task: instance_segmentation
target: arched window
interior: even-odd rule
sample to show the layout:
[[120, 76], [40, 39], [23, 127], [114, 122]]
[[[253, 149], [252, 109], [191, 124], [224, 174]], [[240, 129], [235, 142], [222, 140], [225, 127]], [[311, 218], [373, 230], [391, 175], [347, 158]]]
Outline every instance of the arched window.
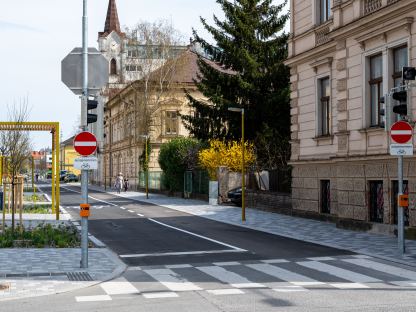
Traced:
[[115, 59], [112, 59], [110, 63], [110, 75], [117, 75], [117, 63]]

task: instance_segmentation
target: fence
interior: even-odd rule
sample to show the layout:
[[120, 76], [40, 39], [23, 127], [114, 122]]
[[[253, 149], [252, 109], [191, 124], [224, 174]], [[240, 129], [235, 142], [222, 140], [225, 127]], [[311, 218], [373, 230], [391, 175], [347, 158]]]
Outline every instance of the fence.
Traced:
[[272, 170], [269, 171], [269, 187], [270, 191], [290, 193], [291, 191], [291, 172], [292, 170], [289, 166], [288, 168]]
[[186, 171], [184, 174], [184, 192], [186, 197], [191, 197], [191, 194], [204, 195], [208, 195], [209, 189], [209, 177], [207, 172], [205, 171]]
[[[149, 189], [154, 190], [163, 190], [165, 189], [163, 185], [163, 174], [162, 170], [157, 172], [149, 172], [149, 183], [148, 185]], [[142, 172], [139, 172], [139, 182], [138, 187], [141, 188], [145, 188], [146, 186], [146, 176], [145, 172], [140, 171]]]

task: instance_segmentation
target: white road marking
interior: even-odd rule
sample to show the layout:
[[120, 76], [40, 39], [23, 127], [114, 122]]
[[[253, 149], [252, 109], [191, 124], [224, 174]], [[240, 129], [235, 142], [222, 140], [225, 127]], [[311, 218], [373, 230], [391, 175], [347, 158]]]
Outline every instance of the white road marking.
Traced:
[[230, 266], [241, 265], [241, 263], [239, 262], [233, 261], [231, 262], [217, 262], [213, 263], [214, 265], [219, 266]]
[[236, 288], [267, 288], [262, 284], [254, 283], [242, 276], [230, 271], [224, 269], [224, 268], [216, 266], [207, 266], [203, 267], [195, 267], [204, 273], [213, 277]]
[[334, 258], [330, 257], [310, 257], [312, 258], [307, 258], [308, 260], [317, 261], [328, 261], [335, 260]]
[[125, 279], [125, 278], [122, 277], [114, 281], [106, 282], [100, 284], [101, 288], [109, 295], [119, 295], [136, 294], [140, 293], [132, 284]]
[[95, 296], [76, 296], [75, 299], [78, 302], [89, 302], [106, 301], [110, 301], [113, 299], [108, 295], [97, 295]]
[[207, 290], [207, 292], [212, 294], [215, 295], [231, 295], [244, 294], [244, 292], [239, 289], [234, 289], [234, 288], [232, 289], [221, 289]]
[[388, 282], [390, 283], [398, 286], [405, 287], [416, 287], [416, 281], [390, 281], [392, 282]]
[[285, 259], [268, 259], [266, 260], [261, 260], [261, 262], [266, 263], [272, 264], [277, 263], [288, 263], [289, 261]]
[[330, 285], [336, 288], [343, 289], [362, 289], [369, 288], [369, 287], [363, 284], [359, 283], [331, 283]]
[[281, 280], [286, 281], [296, 286], [306, 286], [321, 285], [326, 284], [300, 274], [278, 267], [268, 264], [249, 264], [246, 266], [253, 269], [263, 273], [277, 278]]
[[144, 217], [144, 215], [139, 213], [137, 213], [138, 216], [143, 217]]
[[181, 277], [173, 271], [169, 269], [152, 269], [148, 270], [142, 270], [146, 273], [172, 291], [197, 291], [202, 289], [193, 283]]
[[300, 286], [292, 285], [290, 286], [282, 286], [278, 288], [273, 288], [273, 291], [280, 292], [297, 292], [310, 291]]
[[140, 254], [133, 254], [119, 255], [119, 257], [124, 258], [133, 258], [152, 257], [175, 256], [186, 255], [192, 255], [209, 254], [226, 253], [230, 253], [243, 252], [238, 250], [234, 250], [230, 249], [232, 250], [218, 250], [200, 251], [180, 252], [174, 252], [160, 253]]
[[374, 270], [379, 271], [404, 278], [411, 280], [416, 280], [416, 272], [409, 270], [381, 263], [378, 262], [365, 259], [343, 259], [343, 261], [356, 265], [368, 268]]
[[177, 269], [188, 268], [192, 268], [193, 266], [189, 264], [179, 264], [177, 265], [166, 265], [165, 267], [169, 269]]
[[[118, 207], [118, 205], [114, 204], [113, 203], [102, 200], [99, 199], [92, 196], [87, 196], [90, 198], [96, 201], [100, 202], [105, 203], [112, 206]], [[62, 188], [75, 193], [81, 194], [82, 193], [77, 191], [61, 186], [61, 188]]]
[[134, 211], [130, 210], [128, 210], [128, 212], [132, 213], [136, 213]]
[[193, 236], [207, 240], [224, 246], [241, 252], [246, 252], [247, 250], [239, 248], [235, 246], [209, 238], [205, 236], [201, 235], [185, 230], [169, 225], [153, 219], [152, 218], [148, 218], [148, 220], [163, 226], [182, 232]]
[[143, 293], [143, 296], [148, 299], [169, 298], [178, 297], [178, 296], [176, 293], [172, 292], [154, 292], [152, 293]]
[[125, 210], [127, 209], [123, 207], [119, 207], [121, 208], [120, 209]]
[[327, 263], [322, 263], [315, 261], [305, 261], [296, 263], [300, 265], [312, 269], [326, 273], [355, 283], [363, 283], [380, 282], [381, 280], [362, 274], [351, 271], [334, 266], [326, 264]]

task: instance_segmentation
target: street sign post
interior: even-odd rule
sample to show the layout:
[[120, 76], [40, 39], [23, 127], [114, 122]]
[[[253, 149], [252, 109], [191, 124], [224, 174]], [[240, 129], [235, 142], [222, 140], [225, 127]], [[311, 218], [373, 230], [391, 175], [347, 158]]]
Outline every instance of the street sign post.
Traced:
[[404, 254], [405, 252], [404, 225], [404, 209], [403, 200], [399, 200], [403, 197], [403, 156], [413, 155], [413, 143], [412, 145], [413, 127], [407, 122], [402, 120], [395, 123], [391, 126], [390, 133], [391, 141], [395, 143], [390, 143], [390, 155], [398, 155], [398, 196], [397, 200], [398, 206], [398, 246], [401, 253]]
[[84, 156], [88, 156], [92, 154], [96, 151], [97, 147], [97, 140], [95, 136], [91, 133], [87, 131], [84, 131], [75, 136], [73, 146], [74, 144], [74, 148], [80, 155]]

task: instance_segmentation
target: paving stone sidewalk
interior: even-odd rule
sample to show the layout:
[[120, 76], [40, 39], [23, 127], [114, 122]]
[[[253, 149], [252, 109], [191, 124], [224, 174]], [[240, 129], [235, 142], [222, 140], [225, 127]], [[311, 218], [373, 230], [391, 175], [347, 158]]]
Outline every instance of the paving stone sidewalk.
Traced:
[[[337, 228], [334, 223], [319, 221], [303, 218], [261, 211], [250, 208], [246, 209], [246, 223], [241, 222], [241, 208], [230, 206], [211, 206], [207, 202], [170, 197], [157, 194], [151, 194], [148, 201], [143, 192], [130, 192], [118, 194], [115, 192], [109, 192], [112, 194], [158, 205], [217, 221], [241, 226], [274, 234], [331, 247], [352, 251], [358, 253], [377, 257], [409, 265], [416, 266], [416, 241], [410, 240], [406, 240], [406, 254], [402, 257], [397, 248], [397, 238], [389, 235], [359, 232], [341, 229]], [[98, 191], [103, 189], [95, 187]]]

